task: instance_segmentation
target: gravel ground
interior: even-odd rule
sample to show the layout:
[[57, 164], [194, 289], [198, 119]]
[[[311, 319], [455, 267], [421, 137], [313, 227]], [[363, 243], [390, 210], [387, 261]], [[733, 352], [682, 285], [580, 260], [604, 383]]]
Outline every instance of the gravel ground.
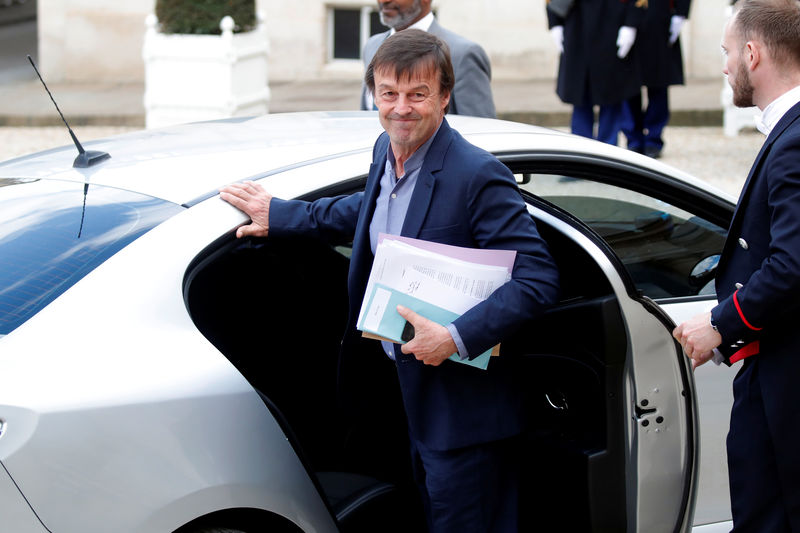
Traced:
[[[764, 140], [764, 136], [754, 130], [742, 132], [734, 138], [724, 136], [720, 127], [667, 127], [664, 135], [666, 144], [661, 161], [685, 171], [737, 196], [745, 180], [750, 167]], [[67, 131], [61, 127], [0, 127], [0, 161], [21, 155], [71, 143]], [[135, 130], [134, 128], [85, 126], [74, 129], [81, 142]]]
[[752, 164], [765, 139], [764, 135], [754, 129], [743, 131], [736, 137], [728, 137], [723, 134], [721, 127], [676, 128], [666, 128], [664, 136], [665, 146], [661, 160], [665, 163], [680, 169], [708, 182], [737, 197], [746, 179]]

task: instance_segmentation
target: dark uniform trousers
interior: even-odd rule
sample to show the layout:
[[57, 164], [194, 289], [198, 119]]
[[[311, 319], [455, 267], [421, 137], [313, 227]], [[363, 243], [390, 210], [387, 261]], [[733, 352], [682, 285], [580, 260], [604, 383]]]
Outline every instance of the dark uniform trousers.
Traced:
[[607, 105], [599, 105], [599, 113], [597, 127], [597, 134], [594, 133], [594, 110], [592, 105], [574, 105], [571, 122], [571, 132], [578, 135], [589, 138], [593, 138], [608, 144], [617, 145], [618, 141], [618, 135], [622, 125], [623, 119], [623, 103]]
[[627, 139], [627, 148], [636, 152], [649, 154], [659, 152], [663, 149], [664, 142], [661, 135], [669, 120], [670, 116], [668, 101], [668, 87], [647, 87], [648, 98], [646, 111], [644, 110], [641, 93], [626, 100], [623, 111], [622, 130]]

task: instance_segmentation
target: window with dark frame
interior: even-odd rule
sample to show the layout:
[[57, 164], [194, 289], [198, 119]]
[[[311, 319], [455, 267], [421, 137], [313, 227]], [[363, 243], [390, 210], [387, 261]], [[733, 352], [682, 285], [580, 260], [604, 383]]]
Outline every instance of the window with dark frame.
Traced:
[[372, 10], [369, 15], [370, 29], [370, 36], [387, 31], [389, 28], [381, 23], [379, 12]]
[[[371, 36], [389, 30], [380, 21], [379, 15], [374, 7], [362, 8], [355, 8], [333, 7], [331, 11], [332, 23], [330, 27], [332, 32], [331, 41], [331, 59], [338, 60], [357, 60], [361, 58], [361, 52], [365, 43], [365, 39]], [[367, 36], [362, 30], [365, 26], [368, 30]]]
[[333, 59], [359, 59], [361, 54], [360, 31], [361, 19], [361, 11], [358, 9], [333, 9]]

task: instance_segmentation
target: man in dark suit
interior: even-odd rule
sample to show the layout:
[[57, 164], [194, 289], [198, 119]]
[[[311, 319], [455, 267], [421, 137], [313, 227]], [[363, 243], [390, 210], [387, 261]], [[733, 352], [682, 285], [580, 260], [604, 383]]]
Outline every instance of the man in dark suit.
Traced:
[[664, 144], [662, 133], [670, 118], [668, 99], [668, 87], [672, 85], [682, 85], [684, 81], [683, 65], [680, 38], [680, 33], [689, 14], [690, 0], [649, 0], [646, 17], [637, 39], [638, 57], [641, 65], [642, 83], [647, 89], [647, 107], [643, 110], [641, 90], [627, 100], [623, 110], [624, 114], [622, 130], [626, 137], [628, 149], [656, 158], [660, 157]]
[[[362, 54], [365, 67], [369, 65], [376, 51], [386, 38], [397, 31], [413, 28], [429, 32], [443, 40], [449, 47], [456, 79], [451, 95], [448, 113], [453, 114], [495, 118], [496, 114], [491, 87], [491, 68], [488, 56], [480, 45], [442, 27], [431, 12], [431, 0], [377, 0], [381, 22], [392, 29], [373, 36], [366, 43]], [[361, 110], [374, 110], [372, 95], [365, 84], [362, 84]]]
[[[455, 353], [462, 358], [473, 358], [509, 336], [524, 323], [536, 317], [557, 298], [558, 271], [524, 204], [511, 171], [490, 154], [468, 143], [444, 120], [455, 78], [446, 45], [434, 35], [413, 29], [394, 34], [382, 44], [367, 69], [365, 80], [376, 101], [384, 133], [376, 140], [365, 192], [308, 202], [277, 200], [253, 183], [231, 185], [222, 190], [222, 198], [251, 216], [252, 224], [238, 228], [237, 236], [311, 236], [333, 243], [353, 242], [348, 281], [350, 311], [340, 359], [340, 373], [353, 366], [354, 351], [350, 350], [362, 338], [355, 328], [380, 231], [458, 246], [517, 250], [512, 279], [445, 328], [401, 307], [397, 312], [414, 326], [415, 338], [402, 346], [384, 343], [385, 354], [395, 362], [407, 418], [415, 473], [431, 532], [508, 532], [517, 530], [518, 497], [514, 440], [523, 429], [521, 390], [513, 356], [494, 357], [485, 371], [444, 359]], [[359, 398], [361, 405], [371, 398]]]
[[[561, 101], [573, 105], [571, 128], [572, 133], [616, 145], [622, 124], [624, 101], [640, 91], [641, 83], [640, 67], [636, 57], [637, 29], [644, 17], [647, 4], [647, 0], [575, 0], [568, 12], [557, 11], [548, 5], [548, 25], [555, 42], [561, 52], [556, 91]], [[597, 124], [597, 133], [594, 132], [594, 106], [599, 106], [599, 118]]]
[[681, 324], [674, 333], [695, 367], [712, 359], [728, 363], [745, 359], [733, 382], [734, 402], [727, 445], [732, 511], [735, 532], [777, 532], [800, 531], [800, 409], [797, 390], [800, 373], [800, 195], [800, 3], [796, 0], [740, 0], [725, 30], [722, 47], [728, 58], [724, 71], [733, 90], [734, 104], [741, 107], [757, 106], [763, 111], [758, 128], [768, 136], [743, 187], [716, 274], [718, 306]]

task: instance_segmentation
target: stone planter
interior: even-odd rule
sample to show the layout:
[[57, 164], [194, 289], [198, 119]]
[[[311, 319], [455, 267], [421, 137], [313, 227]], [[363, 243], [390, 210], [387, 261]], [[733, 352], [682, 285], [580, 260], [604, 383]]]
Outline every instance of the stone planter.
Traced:
[[269, 92], [267, 63], [269, 48], [263, 17], [259, 16], [257, 27], [253, 31], [233, 34], [234, 22], [229, 16], [220, 21], [221, 35], [163, 34], [157, 31], [158, 21], [153, 13], [146, 18], [146, 30], [142, 54], [145, 66], [145, 85], [144, 102], [147, 129], [174, 124], [239, 116], [260, 115], [268, 112]]

